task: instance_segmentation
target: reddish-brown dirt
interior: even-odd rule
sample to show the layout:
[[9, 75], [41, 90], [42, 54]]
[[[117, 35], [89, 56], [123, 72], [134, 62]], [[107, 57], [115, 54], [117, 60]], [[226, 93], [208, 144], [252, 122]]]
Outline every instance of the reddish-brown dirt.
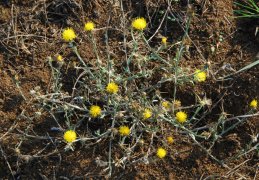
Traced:
[[[81, 35], [76, 41], [82, 57], [89, 60], [89, 64], [95, 65], [92, 60], [95, 56], [89, 43], [83, 35], [82, 27], [84, 22], [89, 19], [93, 20], [99, 28], [106, 26], [108, 16], [112, 27], [120, 29], [122, 13], [117, 0], [114, 5], [102, 0], [88, 1], [75, 0], [71, 1], [33, 1], [7, 0], [0, 3], [0, 136], [0, 179], [68, 179], [99, 179], [107, 177], [103, 167], [99, 166], [96, 159], [107, 160], [108, 142], [103, 142], [86, 147], [77, 144], [74, 151], [64, 152], [65, 144], [57, 144], [54, 139], [52, 143], [47, 140], [32, 137], [28, 139], [21, 135], [26, 131], [39, 136], [48, 136], [61, 139], [62, 133], [49, 130], [56, 125], [49, 116], [44, 114], [39, 118], [30, 122], [20, 114], [25, 110], [27, 115], [34, 114], [36, 107], [32, 107], [33, 102], [27, 102], [30, 97], [30, 91], [38, 85], [43, 90], [50, 88], [51, 72], [46, 58], [61, 53], [66, 59], [67, 71], [64, 71], [64, 90], [71, 93], [71, 84], [75, 73], [70, 67], [76, 59], [75, 55], [71, 54], [62, 40], [60, 35], [64, 27], [71, 26]], [[232, 73], [231, 69], [222, 69], [225, 65], [237, 70], [254, 61], [259, 49], [259, 35], [255, 36], [255, 30], [259, 25], [258, 20], [241, 20], [233, 18], [233, 0], [195, 0], [189, 8], [186, 0], [182, 0], [177, 4], [173, 4], [174, 13], [179, 14], [189, 11], [193, 14], [189, 32], [189, 39], [185, 42], [190, 44], [189, 52], [184, 55], [181, 66], [196, 69], [208, 64], [210, 71], [210, 76], [205, 84], [193, 87], [184, 87], [179, 91], [178, 96], [184, 106], [194, 102], [195, 98], [189, 91], [193, 91], [200, 95], [205, 94], [215, 102], [219, 100], [224, 93], [224, 109], [219, 105], [212, 110], [211, 114], [203, 125], [213, 123], [222, 111], [234, 116], [241, 115], [248, 111], [248, 102], [253, 98], [259, 97], [259, 70], [258, 66], [235, 76], [229, 81], [217, 81], [214, 72], [219, 71], [221, 75]], [[233, 157], [242, 151], [251, 140], [251, 136], [258, 133], [258, 118], [254, 117], [240, 126], [232, 130], [223, 138], [216, 142], [211, 154], [219, 159], [224, 160], [228, 167], [224, 167], [210, 158], [205, 152], [177, 132], [174, 133], [175, 142], [170, 148], [168, 156], [164, 160], [150, 159], [148, 164], [140, 162], [123, 167], [115, 167], [112, 175], [113, 179], [240, 179], [253, 179], [258, 173], [258, 150], [238, 158]], [[162, 17], [158, 12], [166, 9], [166, 4], [163, 0], [159, 1], [147, 0], [141, 1], [131, 0], [123, 2], [126, 19], [142, 15], [148, 19], [150, 29], [145, 34], [150, 37], [155, 31]], [[168, 21], [162, 24], [159, 34], [169, 36], [169, 42], [175, 42], [182, 37], [183, 31], [177, 22]], [[114, 57], [120, 66], [119, 57], [124, 55], [120, 48], [123, 37], [122, 31], [110, 30], [109, 35], [109, 44]], [[95, 34], [99, 46], [105, 55], [104, 31], [100, 28]], [[154, 46], [160, 42], [160, 38], [156, 37], [151, 42]], [[139, 152], [147, 150], [147, 143], [139, 147]], [[172, 88], [172, 84], [164, 84], [161, 89]], [[120, 152], [115, 152], [115, 157], [120, 157]], [[39, 156], [36, 155], [42, 149], [43, 153]], [[16, 149], [20, 142], [19, 153]], [[173, 56], [175, 52], [167, 51]], [[211, 48], [216, 48], [213, 54]], [[170, 98], [173, 94], [168, 93]]]

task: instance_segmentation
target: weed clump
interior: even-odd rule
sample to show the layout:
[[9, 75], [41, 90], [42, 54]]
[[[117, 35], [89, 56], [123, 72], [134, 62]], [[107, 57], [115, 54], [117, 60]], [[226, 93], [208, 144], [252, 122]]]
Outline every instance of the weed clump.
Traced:
[[[114, 167], [123, 165], [123, 167], [136, 161], [151, 162], [154, 154], [161, 160], [174, 149], [174, 138], [184, 137], [196, 144], [213, 159], [219, 163], [223, 163], [211, 154], [210, 150], [218, 139], [237, 126], [242, 122], [239, 117], [237, 123], [227, 127], [225, 122], [230, 121], [225, 115], [220, 116], [215, 126], [211, 127], [206, 125], [202, 127], [197, 127], [204, 118], [208, 115], [213, 104], [212, 100], [206, 97], [206, 94], [200, 95], [194, 92], [196, 99], [194, 103], [190, 102], [185, 106], [181, 103], [183, 97], [178, 97], [178, 92], [184, 87], [193, 87], [207, 83], [207, 74], [210, 70], [207, 64], [193, 73], [189, 67], [182, 67], [181, 62], [184, 54], [188, 49], [186, 41], [191, 20], [186, 21], [186, 31], [180, 41], [175, 44], [167, 43], [167, 37], [162, 37], [159, 47], [151, 45], [145, 35], [144, 30], [148, 27], [145, 18], [139, 17], [133, 20], [131, 24], [132, 28], [127, 28], [130, 37], [124, 40], [128, 48], [127, 55], [119, 60], [124, 62], [116, 65], [115, 57], [111, 58], [111, 52], [107, 50], [107, 56], [102, 55], [103, 51], [98, 49], [94, 33], [86, 33], [85, 37], [89, 40], [94, 56], [91, 62], [85, 60], [78, 51], [76, 42], [72, 42], [77, 36], [72, 28], [66, 28], [62, 33], [62, 37], [79, 62], [72, 67], [77, 73], [72, 85], [71, 93], [65, 93], [63, 89], [62, 76], [65, 66], [53, 66], [51, 56], [48, 60], [52, 71], [52, 82], [50, 90], [44, 94], [35, 90], [32, 94], [37, 101], [40, 107], [46, 111], [52, 116], [59, 127], [66, 126], [66, 129], [75, 129], [65, 131], [63, 139], [67, 142], [66, 148], [74, 150], [71, 144], [81, 142], [83, 147], [105, 141], [109, 142], [109, 151], [107, 155], [107, 167], [110, 175]], [[96, 25], [92, 22], [86, 22], [83, 29], [88, 32], [94, 31]], [[169, 95], [165, 97], [162, 93], [161, 88], [164, 84], [170, 84], [173, 88], [166, 90]], [[62, 56], [58, 55], [55, 59], [63, 65], [67, 63]], [[257, 109], [257, 100], [253, 99], [249, 106], [253, 109]], [[170, 57], [165, 53], [171, 48], [175, 51], [174, 56]], [[120, 158], [113, 156], [114, 149], [119, 150]], [[209, 138], [213, 139], [205, 147], [203, 142]], [[148, 146], [148, 150], [140, 150], [144, 144]], [[62, 119], [56, 116], [57, 112], [63, 115]], [[169, 127], [170, 133], [164, 128]], [[107, 49], [110, 44], [106, 42]], [[158, 144], [162, 145], [157, 150]], [[183, 99], [184, 105], [187, 100]], [[252, 110], [248, 115], [253, 114]], [[170, 132], [178, 132], [176, 134]]]

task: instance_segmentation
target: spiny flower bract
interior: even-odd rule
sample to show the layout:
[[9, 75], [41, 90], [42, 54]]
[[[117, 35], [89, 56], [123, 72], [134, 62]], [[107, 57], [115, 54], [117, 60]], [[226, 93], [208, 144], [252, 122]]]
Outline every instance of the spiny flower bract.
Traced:
[[66, 142], [70, 143], [74, 141], [75, 141], [75, 140], [77, 136], [75, 131], [71, 130], [67, 130], [64, 134], [64, 136], [63, 137]]
[[62, 34], [62, 36], [64, 40], [70, 42], [68, 41], [73, 41], [76, 37], [76, 35], [73, 29], [72, 28], [68, 28], [64, 30]]
[[130, 130], [128, 126], [120, 126], [119, 128], [119, 132], [121, 136], [128, 136], [130, 134]]
[[187, 114], [185, 112], [181, 111], [180, 111], [176, 113], [176, 120], [181, 123], [182, 123], [186, 122], [187, 118]]
[[90, 21], [90, 22], [85, 23], [84, 29], [86, 30], [84, 31], [90, 31], [94, 30], [95, 26], [95, 24], [94, 23]]
[[93, 104], [90, 108], [90, 111], [89, 112], [91, 117], [95, 118], [99, 116], [101, 114], [101, 110], [100, 106], [94, 105]]
[[250, 103], [250, 107], [256, 109], [258, 105], [258, 101], [255, 99], [253, 99]]
[[117, 84], [113, 82], [109, 83], [108, 84], [106, 87], [106, 91], [111, 94], [116, 94], [117, 93], [119, 89]]
[[206, 73], [206, 72], [200, 70], [196, 70], [195, 72], [194, 79], [199, 82], [204, 82], [205, 81], [207, 76]]
[[149, 119], [152, 115], [152, 111], [148, 109], [145, 109], [143, 113], [143, 118], [144, 120]]
[[157, 157], [161, 158], [161, 159], [165, 157], [167, 153], [165, 149], [160, 147], [160, 148], [157, 149], [157, 154], [156, 152]]
[[146, 20], [142, 17], [139, 17], [135, 19], [132, 21], [132, 27], [138, 30], [144, 30], [146, 28], [147, 24]]
[[174, 100], [173, 103], [174, 108], [178, 108], [181, 107], [181, 101], [179, 100]]

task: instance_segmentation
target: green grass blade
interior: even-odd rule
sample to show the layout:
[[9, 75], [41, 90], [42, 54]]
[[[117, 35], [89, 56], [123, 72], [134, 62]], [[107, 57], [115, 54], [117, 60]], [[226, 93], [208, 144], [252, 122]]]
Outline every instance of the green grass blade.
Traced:
[[259, 64], [259, 59], [254, 62], [248, 65], [237, 71], [236, 72], [229, 75], [225, 76], [219, 79], [224, 79], [229, 78], [229, 77], [242, 72], [247, 70]]
[[251, 3], [251, 7], [252, 6], [257, 10], [255, 11], [259, 12], [259, 8], [255, 2], [253, 1], [255, 0], [250, 0], [248, 1]]
[[242, 7], [246, 9], [252, 10], [253, 11], [257, 11], [255, 9], [250, 6], [239, 3], [235, 2], [235, 3], [237, 6]]
[[248, 65], [241, 69], [234, 73], [236, 74], [249, 69], [259, 64], [259, 60], [256, 61]]

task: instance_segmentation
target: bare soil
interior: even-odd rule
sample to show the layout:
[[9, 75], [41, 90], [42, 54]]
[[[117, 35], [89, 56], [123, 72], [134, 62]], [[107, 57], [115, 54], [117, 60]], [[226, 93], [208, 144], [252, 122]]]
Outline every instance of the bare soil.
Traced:
[[[81, 55], [91, 63], [95, 57], [91, 47], [84, 37], [82, 27], [86, 20], [93, 20], [99, 29], [95, 34], [99, 46], [103, 51], [105, 57], [105, 50], [104, 31], [99, 27], [110, 26], [119, 30], [122, 26], [122, 11], [118, 0], [113, 3], [99, 0], [91, 1], [74, 0], [36, 1], [5, 0], [0, 3], [0, 139], [0, 179], [60, 179], [97, 179], [106, 178], [106, 173], [98, 162], [97, 158], [104, 160], [107, 158], [108, 144], [104, 142], [87, 147], [77, 144], [74, 151], [64, 152], [65, 144], [51, 143], [47, 140], [31, 137], [30, 141], [21, 135], [27, 130], [31, 134], [54, 137], [58, 139], [62, 138], [62, 134], [50, 130], [55, 124], [49, 116], [43, 115], [35, 121], [28, 123], [21, 115], [24, 110], [30, 114], [35, 113], [35, 108], [23, 98], [22, 93], [26, 99], [30, 99], [30, 91], [39, 85], [43, 90], [48, 89], [51, 78], [51, 72], [46, 58], [61, 53], [66, 59], [67, 71], [64, 71], [64, 90], [71, 94], [71, 86], [76, 72], [70, 67], [77, 58], [69, 52], [61, 37], [62, 28], [69, 26], [73, 27], [80, 36], [76, 41]], [[189, 32], [190, 39], [186, 42], [190, 44], [189, 53], [183, 56], [182, 67], [198, 68], [207, 63], [211, 71], [215, 72], [219, 70], [221, 74], [228, 74], [253, 62], [259, 50], [259, 35], [255, 36], [255, 30], [259, 25], [259, 20], [242, 20], [233, 18], [233, 0], [198, 0], [192, 1], [192, 6], [187, 6], [187, 0], [181, 0], [178, 4], [173, 3], [173, 14], [181, 14], [189, 10], [193, 15]], [[170, 149], [168, 157], [163, 160], [151, 160], [148, 165], [142, 162], [133, 164], [123, 168], [117, 167], [113, 172], [112, 179], [246, 179], [252, 179], [258, 176], [258, 150], [236, 159], [235, 155], [241, 152], [251, 140], [252, 136], [258, 133], [259, 123], [258, 116], [250, 119], [240, 126], [232, 130], [218, 141], [212, 151], [214, 156], [225, 161], [228, 167], [224, 167], [208, 157], [206, 153], [187, 139], [174, 134], [175, 142]], [[205, 93], [216, 103], [224, 94], [224, 110], [220, 104], [212, 110], [210, 117], [201, 123], [206, 124], [213, 124], [220, 113], [224, 111], [231, 116], [241, 115], [248, 111], [248, 103], [253, 98], [259, 97], [259, 66], [237, 75], [228, 81], [217, 81], [211, 72], [206, 83], [193, 87], [182, 87], [178, 95], [184, 106], [196, 101], [193, 92], [201, 95]], [[167, 9], [166, 2], [149, 0], [140, 1], [134, 0], [123, 1], [124, 12], [127, 20], [137, 16], [143, 16], [147, 18], [149, 23], [149, 30], [145, 32], [146, 37], [151, 37], [161, 22], [162, 16], [159, 12]], [[151, 42], [154, 46], [160, 43], [159, 35], [169, 36], [169, 42], [173, 43], [180, 39], [184, 32], [178, 22], [167, 20], [162, 25], [158, 34]], [[123, 37], [123, 32], [110, 29], [109, 38], [110, 50], [115, 60], [124, 55], [121, 49]], [[160, 91], [172, 89], [173, 84], [164, 84]], [[139, 151], [146, 151], [147, 143], [139, 147]], [[19, 153], [15, 148], [22, 142]], [[16, 87], [17, 77], [19, 81], [20, 90]], [[169, 55], [173, 56], [175, 52], [168, 50]], [[37, 157], [37, 153], [44, 149], [43, 153]], [[115, 152], [115, 156], [120, 156], [120, 152]], [[211, 53], [211, 48], [215, 48], [215, 52]], [[107, 18], [111, 18], [108, 25]], [[172, 93], [165, 96], [172, 97]], [[130, 26], [130, 21], [125, 22]]]

